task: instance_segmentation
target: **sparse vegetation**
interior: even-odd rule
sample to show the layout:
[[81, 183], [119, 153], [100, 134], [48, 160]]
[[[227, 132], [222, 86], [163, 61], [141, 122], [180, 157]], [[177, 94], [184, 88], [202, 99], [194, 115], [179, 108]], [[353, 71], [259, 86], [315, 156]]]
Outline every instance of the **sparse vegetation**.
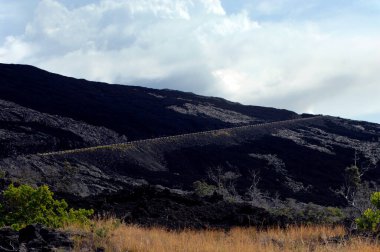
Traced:
[[285, 217], [289, 223], [295, 223], [305, 225], [333, 225], [342, 224], [347, 217], [345, 213], [342, 209], [335, 207], [328, 207], [319, 205], [312, 203], [306, 203], [298, 202], [293, 199], [287, 199], [283, 201], [279, 200], [275, 201], [267, 201], [267, 210], [274, 215], [281, 217]]
[[196, 181], [193, 183], [193, 187], [196, 194], [201, 197], [207, 196], [211, 196], [215, 191], [216, 193], [217, 188], [216, 186], [208, 184], [207, 182], [201, 181]]
[[358, 228], [359, 230], [379, 233], [380, 229], [380, 193], [376, 192], [378, 187], [376, 183], [372, 181], [370, 182], [362, 180], [363, 175], [371, 169], [370, 167], [359, 168], [357, 154], [355, 151], [355, 163], [345, 169], [344, 176], [344, 184], [339, 189], [334, 191], [338, 195], [345, 199], [347, 206], [344, 211], [347, 219], [351, 220], [351, 228]]
[[258, 186], [261, 180], [260, 173], [259, 171], [251, 170], [249, 174], [250, 174], [250, 177], [251, 183], [246, 193], [249, 199], [250, 203], [254, 206], [262, 207], [267, 208], [269, 207], [268, 202], [268, 195], [260, 190]]
[[[256, 207], [263, 208], [270, 213], [270, 214], [279, 218], [285, 218], [288, 223], [305, 224], [309, 225], [313, 224], [326, 225], [334, 224], [334, 225], [343, 223], [343, 222], [348, 215], [342, 209], [335, 207], [328, 207], [319, 205], [312, 203], [303, 203], [290, 198], [283, 200], [279, 199], [278, 195], [271, 196], [268, 192], [264, 192], [258, 188], [261, 180], [260, 172], [256, 170], [249, 170], [249, 178], [251, 183], [247, 190], [243, 196], [238, 193], [235, 186], [237, 180], [241, 175], [232, 171], [226, 171], [222, 166], [218, 166], [208, 171], [208, 178], [215, 184], [213, 185], [203, 181], [196, 181], [193, 183], [194, 191], [197, 195], [202, 197], [209, 196], [215, 193], [223, 197], [224, 200], [231, 203], [244, 202]], [[363, 194], [361, 188], [368, 184], [365, 183], [361, 184], [359, 179], [355, 191], [355, 196], [357, 197]]]
[[89, 221], [88, 217], [92, 215], [94, 211], [92, 210], [81, 209], [75, 210], [71, 208], [68, 210], [68, 205], [65, 200], [57, 200], [53, 198], [53, 193], [46, 185], [35, 188], [28, 185], [21, 185], [17, 187], [12, 184], [3, 192], [3, 201], [0, 205], [0, 226], [10, 226], [15, 229], [18, 230], [30, 224], [40, 223], [48, 227], [52, 227], [57, 228], [69, 223], [78, 223], [83, 224]]
[[222, 230], [193, 230], [169, 231], [162, 228], [145, 228], [134, 225], [123, 225], [117, 219], [110, 218], [96, 220], [93, 224], [84, 228], [75, 224], [68, 225], [64, 229], [73, 233], [82, 234], [76, 236], [74, 251], [93, 251], [97, 248], [102, 248], [106, 251], [164, 252], [169, 251], [175, 252], [180, 251], [200, 251], [204, 252], [211, 251], [237, 251], [241, 252], [250, 251], [266, 252], [283, 251], [360, 251], [379, 251], [380, 247], [378, 242], [365, 237], [354, 237], [348, 238], [344, 228], [340, 226], [331, 227], [327, 226], [291, 226], [285, 229], [277, 228], [272, 228], [265, 230], [259, 230], [255, 228], [234, 228], [228, 231]]
[[373, 206], [373, 208], [369, 208], [365, 210], [361, 217], [357, 218], [356, 221], [357, 224], [359, 229], [364, 230], [368, 230], [374, 232], [379, 233], [380, 229], [380, 192], [376, 192], [374, 193], [373, 193], [370, 199], [371, 202]]
[[216, 191], [219, 195], [223, 196], [224, 200], [228, 201], [229, 202], [236, 202], [241, 201], [241, 197], [240, 196], [236, 190], [236, 182], [239, 177], [242, 175], [234, 171], [225, 171], [223, 167], [222, 166], [218, 166], [208, 170], [208, 178], [214, 183], [216, 187]]
[[336, 193], [344, 198], [349, 206], [357, 209], [357, 194], [362, 185], [361, 181], [361, 177], [363, 174], [362, 175], [359, 168], [357, 165], [353, 165], [346, 168], [344, 174], [344, 185], [338, 190], [336, 190]]

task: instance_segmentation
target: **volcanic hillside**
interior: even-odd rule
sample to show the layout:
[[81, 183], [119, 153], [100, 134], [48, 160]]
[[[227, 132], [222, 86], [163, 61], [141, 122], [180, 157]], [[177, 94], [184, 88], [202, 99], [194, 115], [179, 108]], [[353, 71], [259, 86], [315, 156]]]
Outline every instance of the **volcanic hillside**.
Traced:
[[109, 85], [104, 83], [92, 82], [70, 78], [47, 72], [31, 66], [0, 64], [0, 99], [12, 102], [24, 107], [46, 113], [74, 119], [93, 125], [105, 127], [124, 135], [131, 139], [139, 139], [222, 128], [236, 125], [249, 124], [268, 121], [282, 120], [297, 117], [296, 113], [289, 111], [253, 106], [245, 106], [219, 98], [207, 97], [171, 90], [160, 90], [124, 85]]
[[355, 156], [360, 167], [366, 171], [362, 178], [380, 183], [379, 161], [380, 157], [380, 125], [327, 116], [299, 115], [291, 111], [253, 106], [246, 106], [221, 99], [170, 90], [158, 90], [132, 86], [114, 85], [75, 79], [54, 74], [30, 66], [0, 64], [0, 168], [7, 180], [36, 184], [49, 184], [56, 193], [84, 202], [96, 199], [102, 200], [118, 194], [118, 204], [129, 200], [119, 194], [132, 186], [151, 185], [184, 195], [191, 193], [194, 182], [201, 181], [212, 184], [211, 173], [217, 171], [236, 176], [234, 186], [237, 194], [243, 198], [251, 183], [250, 174], [254, 173], [260, 176], [259, 189], [270, 197], [292, 198], [305, 203], [312, 202], [322, 205], [340, 205], [344, 202], [334, 191], [344, 183], [343, 175], [346, 167], [354, 163]]

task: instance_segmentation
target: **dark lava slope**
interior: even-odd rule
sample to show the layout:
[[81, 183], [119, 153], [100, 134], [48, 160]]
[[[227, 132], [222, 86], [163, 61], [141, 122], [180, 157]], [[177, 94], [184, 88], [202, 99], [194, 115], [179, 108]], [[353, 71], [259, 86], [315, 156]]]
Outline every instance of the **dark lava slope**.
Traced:
[[207, 97], [171, 90], [158, 90], [134, 86], [114, 85], [71, 78], [47, 72], [31, 66], [23, 65], [0, 64], [0, 99], [12, 102], [31, 109], [50, 114], [71, 118], [91, 125], [102, 126], [126, 136], [130, 139], [150, 138], [160, 136], [228, 127], [243, 124], [251, 124], [256, 122], [282, 120], [297, 117], [296, 113], [289, 111], [253, 106], [245, 106], [218, 98]]
[[[298, 115], [290, 111], [251, 106], [245, 106], [218, 98], [205, 97], [183, 92], [99, 83], [70, 78], [46, 72], [30, 66], [0, 64], [0, 169], [5, 180], [36, 184], [49, 184], [54, 191], [79, 204], [86, 204], [104, 209], [116, 209], [120, 216], [125, 216], [124, 212], [135, 213], [133, 218], [161, 218], [157, 223], [161, 223], [166, 207], [171, 208], [170, 213], [179, 211], [178, 216], [203, 216], [214, 209], [214, 201], [204, 202], [195, 200], [190, 196], [195, 181], [204, 181], [210, 184], [209, 170], [221, 167], [224, 173], [231, 172], [239, 176], [236, 181], [237, 192], [243, 199], [250, 184], [250, 171], [259, 172], [261, 180], [258, 186], [271, 197], [278, 195], [283, 199], [292, 198], [305, 203], [312, 202], [323, 205], [342, 205], [342, 199], [332, 192], [343, 184], [343, 174], [346, 167], [353, 164], [356, 152], [359, 166], [368, 169], [362, 179], [380, 183], [380, 125], [326, 116]], [[199, 219], [199, 225], [221, 222], [228, 223], [235, 220], [234, 212], [244, 216], [244, 207], [231, 206], [232, 212], [225, 211], [222, 215], [205, 217], [207, 221]], [[35, 155], [39, 153], [119, 143], [139, 139], [155, 139], [124, 144], [93, 148], [85, 151], [76, 151], [52, 155]], [[148, 189], [141, 195], [136, 196], [131, 188], [153, 184], [160, 191], [157, 195]], [[157, 137], [204, 131], [215, 129], [221, 130], [163, 138]], [[168, 196], [164, 188], [169, 188]], [[249, 127], [243, 125], [259, 125]]]
[[[377, 139], [380, 135], [380, 125], [351, 121], [333, 117], [323, 116], [270, 123], [254, 126], [233, 128], [194, 134], [189, 134], [167, 138], [160, 138], [117, 145], [108, 146], [41, 156], [33, 155], [2, 159], [0, 166], [13, 178], [26, 179], [30, 184], [39, 181], [50, 184], [58, 191], [83, 196], [99, 195], [118, 192], [130, 184], [139, 185], [148, 184], [164, 186], [170, 188], [191, 191], [193, 182], [201, 180], [211, 183], [208, 174], [209, 170], [221, 166], [225, 172], [232, 172], [239, 175], [236, 185], [239, 194], [243, 196], [250, 185], [249, 173], [253, 170], [260, 173], [261, 181], [259, 185], [261, 190], [267, 192], [272, 196], [278, 194], [283, 198], [293, 198], [306, 203], [311, 202], [323, 205], [338, 205], [342, 203], [340, 198], [331, 191], [343, 185], [343, 175], [346, 167], [353, 164], [355, 152], [360, 159], [359, 165], [370, 169], [363, 178], [379, 183], [380, 174], [378, 167], [380, 156], [380, 143]], [[27, 179], [23, 174], [28, 174]]]
[[104, 127], [94, 126], [78, 121], [72, 119], [40, 112], [27, 108], [21, 106], [11, 102], [0, 100], [0, 158], [41, 152], [45, 152], [53, 150], [68, 149], [90, 146], [123, 142], [127, 141], [126, 137]]

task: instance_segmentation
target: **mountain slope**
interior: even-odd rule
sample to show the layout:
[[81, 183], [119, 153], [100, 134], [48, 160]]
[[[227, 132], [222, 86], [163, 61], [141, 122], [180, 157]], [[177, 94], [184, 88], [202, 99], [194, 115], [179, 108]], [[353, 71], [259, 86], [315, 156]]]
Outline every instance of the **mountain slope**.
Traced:
[[[324, 116], [269, 123], [254, 126], [240, 127], [161, 138], [151, 139], [107, 146], [47, 154], [42, 156], [5, 159], [0, 163], [2, 167], [14, 167], [21, 162], [24, 172], [4, 168], [15, 178], [24, 173], [29, 173], [28, 178], [38, 181], [42, 179], [53, 182], [57, 174], [49, 175], [39, 173], [29, 174], [33, 167], [56, 167], [62, 177], [70, 178], [70, 184], [78, 183], [77, 190], [72, 189], [68, 190], [72, 193], [85, 196], [101, 194], [103, 190], [117, 191], [133, 180], [142, 184], [162, 185], [171, 188], [191, 190], [194, 182], [198, 180], [210, 181], [208, 174], [211, 169], [222, 167], [225, 172], [233, 172], [240, 175], [236, 187], [240, 195], [244, 195], [250, 185], [250, 173], [253, 169], [261, 175], [260, 189], [273, 195], [278, 194], [284, 198], [292, 198], [305, 202], [312, 202], [324, 205], [342, 204], [341, 199], [331, 191], [338, 188], [344, 183], [343, 176], [345, 168], [352, 164], [355, 153], [359, 157], [361, 166], [370, 168], [364, 179], [379, 182], [380, 174], [377, 168], [380, 157], [380, 143], [377, 139], [380, 135], [380, 128], [377, 124], [362, 123], [359, 129], [357, 122]], [[65, 167], [65, 162], [70, 163], [72, 174], [67, 174], [58, 167]], [[59, 192], [62, 181], [58, 180], [52, 184]], [[109, 186], [118, 177], [119, 187]], [[95, 181], [89, 177], [99, 177], [104, 177]], [[79, 176], [81, 183], [76, 182]]]
[[296, 113], [284, 110], [252, 106], [245, 106], [218, 98], [205, 97], [187, 93], [169, 90], [158, 90], [133, 86], [113, 85], [76, 79], [50, 73], [31, 66], [21, 65], [0, 64], [0, 99], [13, 102], [25, 107], [46, 113], [67, 117], [93, 125], [106, 127], [128, 137], [130, 139], [139, 139], [212, 129], [222, 128], [239, 124], [248, 124], [265, 121], [282, 120], [297, 117]]
[[0, 158], [10, 156], [15, 156], [21, 154], [30, 154], [40, 152], [46, 152], [50, 150], [68, 149], [81, 147], [115, 143], [128, 141], [126, 137], [120, 135], [113, 131], [103, 127], [98, 127], [86, 124], [86, 123], [63, 117], [39, 112], [28, 108], [23, 107], [14, 103], [0, 100]]
[[[136, 212], [136, 216], [147, 216], [154, 219], [157, 215], [149, 204], [152, 199], [170, 212], [180, 209], [191, 212], [190, 216], [206, 213], [219, 198], [210, 197], [208, 204], [191, 196], [194, 182], [199, 181], [216, 186], [211, 173], [220, 170], [223, 176], [232, 175], [237, 177], [234, 182], [235, 192], [240, 200], [246, 200], [248, 190], [252, 183], [252, 171], [260, 177], [258, 188], [270, 198], [278, 196], [282, 199], [291, 198], [305, 203], [312, 202], [325, 206], [332, 205], [343, 206], [345, 201], [333, 191], [343, 186], [345, 168], [356, 161], [361, 168], [366, 170], [361, 179], [380, 184], [380, 125], [328, 116], [298, 115], [291, 111], [243, 105], [216, 98], [169, 90], [158, 90], [139, 87], [106, 84], [70, 78], [54, 74], [29, 66], [0, 64], [0, 170], [4, 181], [34, 184], [48, 184], [58, 195], [62, 195], [81, 206], [88, 204], [94, 207], [115, 211], [121, 216], [125, 216], [130, 212]], [[153, 184], [154, 188], [143, 189], [136, 194], [133, 190]], [[74, 149], [88, 147], [84, 150], [74, 150], [52, 154], [50, 152]], [[245, 209], [239, 207], [231, 207], [244, 216]], [[231, 220], [226, 211], [225, 219]], [[213, 223], [212, 217], [205, 222]], [[50, 153], [46, 155], [37, 155], [37, 153]], [[150, 208], [148, 212], [140, 208]], [[160, 211], [160, 224], [163, 219]]]

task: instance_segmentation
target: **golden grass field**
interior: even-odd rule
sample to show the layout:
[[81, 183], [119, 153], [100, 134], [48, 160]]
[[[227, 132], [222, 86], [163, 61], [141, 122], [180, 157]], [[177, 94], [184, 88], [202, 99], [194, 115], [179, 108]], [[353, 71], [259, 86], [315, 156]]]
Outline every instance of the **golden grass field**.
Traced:
[[331, 242], [328, 238], [335, 237], [341, 237], [345, 235], [345, 231], [343, 227], [310, 226], [290, 227], [286, 229], [274, 228], [260, 231], [254, 228], [234, 228], [229, 231], [219, 230], [212, 230], [196, 231], [192, 230], [176, 231], [169, 231], [162, 228], [144, 228], [134, 225], [125, 225], [116, 220], [111, 218], [106, 220], [97, 220], [90, 226], [83, 227], [73, 226], [69, 226], [64, 229], [77, 234], [75, 240], [75, 247], [74, 251], [94, 251], [95, 248], [102, 247], [105, 251], [136, 252], [140, 251], [159, 252], [174, 252], [178, 251], [189, 252], [228, 252], [235, 251], [239, 252], [258, 251], [340, 251], [344, 252], [355, 251], [367, 252], [372, 251], [380, 251], [380, 244], [370, 239], [355, 237], [337, 242]]

